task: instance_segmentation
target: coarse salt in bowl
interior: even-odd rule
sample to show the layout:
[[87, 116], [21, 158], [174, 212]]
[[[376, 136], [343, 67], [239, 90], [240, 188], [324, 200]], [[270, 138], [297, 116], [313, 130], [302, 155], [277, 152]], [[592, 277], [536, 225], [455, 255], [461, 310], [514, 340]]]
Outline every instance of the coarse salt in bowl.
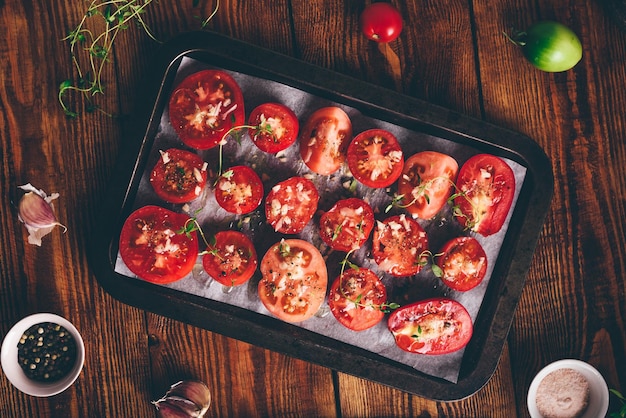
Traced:
[[591, 365], [583, 361], [572, 359], [564, 359], [552, 363], [544, 367], [534, 378], [530, 386], [527, 399], [527, 405], [531, 418], [543, 418], [537, 405], [537, 397], [540, 384], [550, 373], [563, 369], [571, 369], [583, 376], [587, 380], [589, 388], [589, 395], [588, 404], [581, 417], [584, 418], [591, 418], [604, 417], [608, 410], [609, 402], [609, 391], [606, 382], [601, 374]]
[[[26, 394], [38, 397], [48, 397], [62, 392], [72, 385], [81, 372], [84, 362], [85, 353], [83, 340], [80, 334], [73, 324], [61, 316], [49, 313], [38, 313], [26, 317], [15, 324], [4, 337], [0, 354], [2, 368], [6, 376], [15, 387]], [[18, 346], [21, 338], [27, 330], [35, 325], [45, 323], [58, 324], [70, 333], [75, 343], [76, 351], [73, 365], [65, 375], [57, 380], [46, 382], [32, 379], [27, 376], [18, 361]]]

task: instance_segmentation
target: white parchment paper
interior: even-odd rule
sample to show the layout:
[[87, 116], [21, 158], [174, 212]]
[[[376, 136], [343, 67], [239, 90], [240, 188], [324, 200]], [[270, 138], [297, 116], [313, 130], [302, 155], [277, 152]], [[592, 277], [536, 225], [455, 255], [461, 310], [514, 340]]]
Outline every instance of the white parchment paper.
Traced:
[[[386, 129], [395, 135], [401, 143], [406, 158], [420, 151], [433, 150], [445, 153], [455, 158], [460, 166], [479, 150], [458, 143], [428, 135], [364, 116], [359, 110], [329, 101], [283, 84], [239, 73], [229, 71], [243, 90], [246, 115], [258, 105], [267, 102], [279, 102], [291, 108], [297, 115], [302, 125], [310, 114], [323, 106], [339, 106], [350, 116], [355, 135], [367, 129], [376, 128]], [[221, 229], [238, 228], [251, 237], [255, 243], [260, 261], [266, 249], [282, 238], [264, 223], [263, 207], [249, 215], [241, 216], [230, 214], [219, 207], [214, 198], [212, 189], [207, 185], [202, 195], [188, 206], [167, 204], [156, 197], [148, 181], [150, 171], [159, 158], [159, 150], [175, 147], [186, 149], [170, 125], [166, 107], [163, 111], [160, 124], [134, 204], [135, 209], [151, 203], [179, 212], [186, 210], [196, 216], [207, 236]], [[487, 276], [479, 286], [467, 292], [459, 292], [448, 289], [426, 266], [418, 275], [408, 278], [395, 278], [380, 271], [370, 255], [371, 243], [367, 244], [352, 256], [351, 260], [360, 266], [370, 268], [381, 276], [387, 288], [390, 301], [403, 305], [432, 297], [446, 296], [463, 304], [474, 321], [478, 313], [526, 173], [526, 168], [510, 160], [505, 160], [513, 169], [516, 179], [515, 199], [504, 227], [496, 234], [488, 237], [472, 234], [484, 247], [488, 260]], [[388, 331], [386, 318], [375, 327], [361, 332], [354, 332], [344, 327], [331, 315], [326, 302], [315, 317], [296, 325], [403, 363], [429, 375], [457, 383], [464, 350], [447, 355], [433, 356], [406, 353], [396, 346], [392, 334]], [[319, 211], [328, 210], [337, 200], [349, 196], [344, 184], [352, 179], [346, 166], [332, 176], [322, 176], [312, 173], [300, 159], [297, 143], [276, 156], [259, 151], [246, 134], [240, 142], [230, 141], [224, 148], [225, 169], [230, 165], [245, 164], [252, 166], [263, 179], [266, 193], [278, 182], [294, 175], [305, 175], [312, 179], [320, 192]], [[257, 297], [258, 274], [242, 286], [229, 289], [214, 281], [203, 271], [200, 256], [193, 273], [166, 287], [245, 308], [263, 315], [270, 315]], [[447, 241], [455, 236], [469, 235], [451, 215], [448, 208], [432, 220], [419, 222], [428, 233], [430, 250], [434, 253]], [[345, 254], [332, 251], [324, 245], [316, 232], [319, 213], [298, 237], [310, 241], [318, 247], [327, 260], [329, 284], [339, 275], [341, 261]], [[389, 190], [375, 190], [359, 185], [354, 193], [371, 204], [379, 221], [399, 211], [384, 212], [391, 201]], [[188, 74], [211, 67], [189, 58], [184, 58], [178, 70], [174, 87]], [[217, 149], [197, 152], [209, 163], [209, 169], [217, 170]], [[118, 256], [115, 271], [126, 276], [134, 277]]]

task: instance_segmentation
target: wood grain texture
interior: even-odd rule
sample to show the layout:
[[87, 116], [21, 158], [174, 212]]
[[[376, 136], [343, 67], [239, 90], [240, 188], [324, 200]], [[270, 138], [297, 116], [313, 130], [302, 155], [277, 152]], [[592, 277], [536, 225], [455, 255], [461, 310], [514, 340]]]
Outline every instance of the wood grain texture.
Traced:
[[[209, 383], [214, 400], [207, 416], [311, 417], [496, 417], [527, 416], [526, 397], [531, 379], [546, 363], [563, 358], [582, 358], [597, 367], [612, 388], [626, 390], [626, 72], [626, 32], [610, 17], [601, 1], [564, 0], [554, 1], [392, 1], [402, 12], [405, 25], [401, 37], [383, 48], [365, 39], [359, 32], [358, 15], [369, 2], [313, 0], [222, 0], [209, 29], [520, 132], [535, 140], [548, 154], [555, 179], [555, 192], [508, 339], [494, 375], [480, 391], [466, 399], [447, 403], [437, 402], [247, 344], [120, 303], [101, 289], [85, 255], [121, 145], [134, 140], [137, 112], [145, 105], [140, 87], [160, 46], [134, 26], [118, 38], [106, 72], [106, 94], [96, 99], [114, 118], [96, 112], [68, 121], [56, 101], [59, 83], [75, 75], [63, 38], [82, 18], [87, 2], [0, 0], [0, 126], [0, 242], [0, 338], [21, 318], [33, 312], [51, 311], [70, 319], [82, 333], [88, 347], [84, 371], [71, 389], [48, 399], [23, 395], [0, 373], [0, 417], [157, 417], [152, 402], [178, 379], [197, 378]], [[505, 38], [502, 31], [526, 27], [539, 19], [554, 19], [568, 25], [582, 38], [584, 58], [573, 70], [558, 74], [541, 73], [525, 61], [519, 49]], [[58, 228], [38, 247], [27, 244], [27, 233], [17, 219], [18, 186], [30, 182], [49, 193], [61, 193], [54, 205], [67, 233]], [[144, 18], [157, 38], [164, 41], [186, 31], [199, 29], [198, 17], [208, 15], [215, 3], [162, 0], [153, 3]], [[81, 97], [72, 97], [70, 104], [84, 111]], [[619, 406], [612, 397], [611, 411]]]

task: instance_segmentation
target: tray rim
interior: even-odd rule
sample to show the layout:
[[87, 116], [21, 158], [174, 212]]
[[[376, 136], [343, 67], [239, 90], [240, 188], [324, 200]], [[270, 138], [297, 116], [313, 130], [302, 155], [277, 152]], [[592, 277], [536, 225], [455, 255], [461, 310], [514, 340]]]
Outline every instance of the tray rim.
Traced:
[[[150, 76], [140, 88], [145, 103], [133, 132], [120, 148], [118, 158], [94, 232], [88, 244], [89, 263], [100, 286], [112, 296], [123, 303], [271, 350], [437, 401], [456, 401], [472, 395], [486, 384], [495, 371], [523, 288], [534, 250], [550, 205], [554, 187], [550, 161], [539, 145], [527, 136], [451, 110], [390, 90], [269, 50], [213, 32], [204, 31], [183, 33], [163, 45], [156, 57]], [[152, 126], [166, 97], [166, 75], [174, 62], [187, 55], [209, 55], [223, 58], [233, 65], [254, 69], [286, 83], [293, 82], [300, 88], [333, 95], [335, 101], [349, 102], [353, 106], [384, 113], [387, 121], [409, 118], [421, 127], [464, 137], [469, 142], [493, 148], [493, 153], [503, 155], [523, 164], [527, 171], [518, 202], [523, 198], [529, 198], [524, 207], [516, 204], [512, 219], [522, 219], [506, 233], [505, 265], [496, 291], [488, 291], [489, 303], [483, 303], [475, 321], [489, 327], [485, 338], [471, 342], [466, 351], [457, 383], [431, 376], [412, 368], [369, 352], [275, 319], [240, 308], [120, 275], [114, 271], [110, 257], [111, 245], [125, 218], [123, 208], [132, 192], [130, 182], [139, 168], [139, 158], [151, 141], [151, 132], [145, 128]], [[377, 103], [373, 104], [364, 97], [364, 90], [376, 93]], [[297, 78], [294, 68], [299, 75], [305, 69], [312, 78], [303, 81]], [[235, 330], [230, 324], [234, 320], [239, 321], [246, 332]], [[331, 78], [332, 82], [324, 88], [317, 81]], [[490, 319], [485, 319], [484, 309], [494, 312]], [[502, 251], [497, 262], [501, 267]], [[358, 365], [360, 370], [353, 370], [352, 365]], [[495, 321], [502, 316], [505, 321]]]

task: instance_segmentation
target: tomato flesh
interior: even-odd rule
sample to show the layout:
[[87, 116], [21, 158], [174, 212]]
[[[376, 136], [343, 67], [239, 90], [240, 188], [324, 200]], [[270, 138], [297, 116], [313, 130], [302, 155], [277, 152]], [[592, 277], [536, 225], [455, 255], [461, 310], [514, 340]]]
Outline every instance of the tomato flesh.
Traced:
[[395, 136], [386, 130], [378, 129], [371, 129], [361, 133], [354, 138], [350, 144], [347, 151], [347, 160], [350, 171], [357, 180], [368, 187], [377, 188], [381, 188], [389, 186], [395, 182], [401, 174], [404, 163], [404, 159], [402, 150]]
[[217, 232], [214, 237], [214, 243], [210, 245], [202, 259], [202, 263], [205, 270], [213, 279], [225, 286], [238, 286], [248, 281], [253, 275], [256, 270], [258, 264], [256, 251], [252, 242], [246, 235], [238, 231], [230, 230]]
[[372, 252], [374, 260], [383, 271], [398, 277], [404, 277], [417, 274], [427, 262], [428, 258], [425, 253], [428, 248], [428, 241], [427, 234], [417, 221], [402, 214], [389, 217], [383, 221], [378, 221], [374, 232]]
[[399, 10], [389, 3], [383, 2], [377, 2], [371, 4], [365, 8], [360, 17], [360, 25], [362, 33], [369, 39], [378, 42], [384, 43], [394, 41], [400, 34], [403, 27], [403, 21]]
[[301, 322], [312, 317], [319, 309], [325, 298], [328, 282], [326, 265], [319, 250], [309, 243], [299, 239], [284, 239], [270, 247], [262, 259], [260, 268], [262, 277], [258, 285], [258, 294], [261, 301], [270, 313], [287, 322]]
[[361, 331], [372, 327], [379, 323], [384, 318], [384, 305], [387, 300], [386, 288], [378, 276], [371, 270], [364, 268], [351, 268], [342, 273], [333, 283], [329, 292], [328, 301], [331, 312], [336, 319], [344, 326], [355, 331]]
[[172, 203], [184, 203], [192, 201], [200, 195], [207, 181], [207, 165], [198, 155], [188, 151], [172, 148], [162, 152], [159, 160], [153, 169], [150, 176], [150, 183], [158, 197], [166, 201]]
[[458, 164], [455, 159], [445, 154], [433, 151], [423, 151], [413, 155], [406, 160], [402, 174], [398, 182], [398, 193], [403, 196], [403, 205], [409, 213], [425, 220], [431, 219], [442, 210], [451, 194], [458, 171]]
[[231, 213], [240, 214], [246, 214], [255, 210], [260, 204], [264, 195], [263, 185], [260, 178], [253, 169], [247, 166], [233, 166], [220, 176], [215, 187], [215, 197], [219, 205], [227, 211]]
[[221, 142], [224, 135], [234, 126], [242, 125], [245, 119], [243, 96], [240, 88], [234, 79], [224, 71], [218, 70], [205, 70], [193, 74], [184, 79], [176, 88], [171, 95], [169, 103], [169, 114], [172, 125], [183, 142], [190, 147], [201, 150], [213, 148]]
[[320, 219], [320, 236], [325, 243], [334, 250], [348, 252], [356, 250], [362, 246], [368, 238], [374, 226], [374, 214], [370, 205], [362, 199], [356, 198], [347, 198], [339, 201], [328, 211], [323, 214]]
[[251, 113], [248, 120], [248, 124], [256, 128], [249, 128], [248, 132], [255, 145], [264, 152], [275, 153], [284, 150], [290, 146], [296, 141], [299, 131], [299, 123], [297, 117], [293, 111], [286, 106], [278, 103], [264, 103], [255, 108]]
[[119, 246], [121, 258], [130, 271], [140, 278], [150, 282], [162, 284], [169, 283], [181, 279], [191, 272], [198, 256], [198, 243], [196, 233], [179, 233], [190, 219], [187, 215], [178, 213], [156, 206], [144, 206], [131, 213], [124, 223], [120, 236]]
[[312, 218], [316, 211], [319, 199], [319, 194], [313, 182], [303, 177], [292, 177], [279, 183], [273, 187], [266, 198], [265, 211], [267, 222], [273, 227], [276, 232], [280, 232], [286, 234], [296, 234], [301, 232]]
[[345, 161], [347, 148], [352, 138], [352, 124], [347, 114], [341, 109], [337, 107], [326, 107], [317, 110], [309, 117], [300, 133], [300, 152], [302, 159], [309, 169], [318, 174], [329, 175], [337, 171]]
[[462, 291], [467, 291], [473, 289], [481, 283], [485, 276], [487, 268], [487, 257], [483, 248], [475, 238], [471, 237], [456, 237], [447, 242], [443, 247], [441, 251], [442, 255], [437, 260], [437, 264], [440, 268], [442, 272], [442, 281], [449, 287], [455, 290]]
[[402, 307], [394, 311], [389, 317], [388, 326], [394, 337], [398, 347], [407, 352], [422, 354], [437, 355], [445, 354], [457, 351], [466, 346], [470, 340], [473, 332], [473, 326], [470, 315], [462, 305], [454, 300], [445, 298], [433, 298]]
[[467, 160], [460, 169], [457, 181], [458, 195], [454, 200], [455, 204], [458, 208], [457, 219], [464, 226], [484, 236], [488, 236], [497, 233], [502, 227], [507, 217], [513, 201], [515, 190], [515, 179], [513, 171], [505, 161], [500, 158], [490, 154], [478, 154]]

